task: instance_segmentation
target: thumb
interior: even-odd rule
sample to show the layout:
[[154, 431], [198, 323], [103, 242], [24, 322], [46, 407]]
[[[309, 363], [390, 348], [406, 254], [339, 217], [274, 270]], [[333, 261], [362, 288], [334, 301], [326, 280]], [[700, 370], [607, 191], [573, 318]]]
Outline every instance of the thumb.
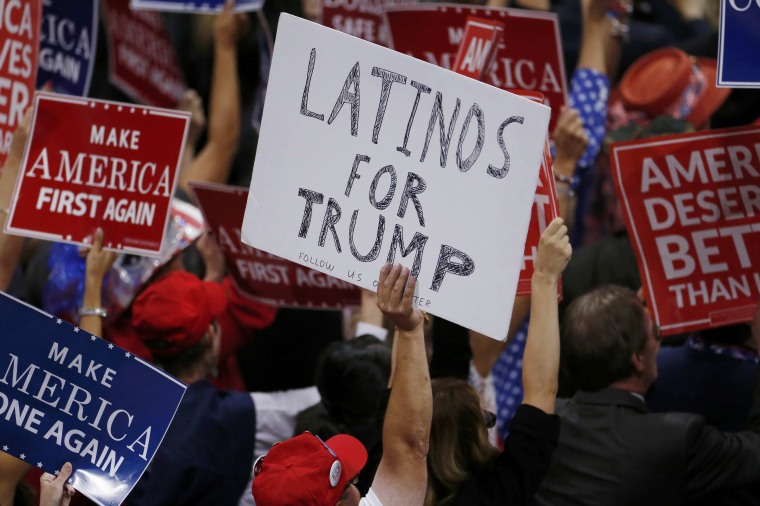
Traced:
[[98, 227], [96, 230], [94, 237], [92, 249], [96, 251], [98, 251], [102, 250], [103, 240], [103, 232], [102, 228]]
[[72, 466], [69, 462], [65, 462], [60, 471], [58, 476], [56, 477], [55, 481], [64, 482], [68, 481], [68, 480], [71, 475], [73, 470]]

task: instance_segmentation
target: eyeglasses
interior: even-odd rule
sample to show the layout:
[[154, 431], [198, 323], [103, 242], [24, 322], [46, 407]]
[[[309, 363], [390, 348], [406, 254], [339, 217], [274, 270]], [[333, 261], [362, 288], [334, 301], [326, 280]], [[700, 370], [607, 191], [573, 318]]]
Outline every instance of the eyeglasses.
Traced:
[[483, 409], [483, 418], [486, 428], [489, 429], [493, 428], [496, 424], [497, 418], [496, 414], [488, 410]]

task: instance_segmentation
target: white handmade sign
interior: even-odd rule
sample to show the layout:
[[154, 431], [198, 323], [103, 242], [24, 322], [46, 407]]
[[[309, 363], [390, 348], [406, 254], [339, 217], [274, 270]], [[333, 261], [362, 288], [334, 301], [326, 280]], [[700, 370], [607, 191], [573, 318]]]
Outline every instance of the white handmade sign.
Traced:
[[404, 263], [419, 280], [415, 303], [421, 309], [498, 339], [505, 338], [516, 290], [550, 114], [547, 107], [433, 65], [289, 15], [281, 15], [252, 181], [242, 229], [242, 242], [374, 291], [381, 266], [387, 261]]

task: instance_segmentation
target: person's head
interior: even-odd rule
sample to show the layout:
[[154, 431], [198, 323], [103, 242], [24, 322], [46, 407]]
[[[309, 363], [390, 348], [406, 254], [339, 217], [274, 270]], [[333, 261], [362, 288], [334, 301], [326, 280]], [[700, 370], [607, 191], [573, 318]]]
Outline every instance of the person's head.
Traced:
[[316, 369], [316, 383], [323, 403], [331, 416], [341, 425], [348, 426], [368, 423], [374, 421], [379, 411], [383, 410], [391, 367], [391, 348], [373, 336], [366, 335], [350, 340], [333, 343], [323, 353]]
[[217, 364], [220, 342], [220, 330], [215, 318], [226, 310], [227, 296], [221, 284], [202, 281], [192, 274], [182, 271], [171, 271], [156, 279], [134, 301], [132, 313], [132, 323], [140, 340], [150, 348], [155, 360], [171, 374], [178, 376], [196, 376], [205, 377]]
[[633, 291], [620, 286], [606, 285], [595, 289], [572, 302], [564, 314], [561, 335], [563, 369], [580, 390], [596, 391], [625, 380], [634, 392], [644, 393], [657, 377], [656, 357], [660, 342], [659, 329]]
[[440, 378], [432, 381], [433, 403], [433, 411], [428, 458], [428, 486], [425, 502], [426, 506], [445, 504], [452, 499], [459, 485], [492, 462], [499, 452], [489, 442], [484, 412], [477, 392], [464, 380], [453, 378]]
[[254, 478], [252, 488], [253, 497], [257, 506], [278, 506], [285, 504], [296, 506], [358, 506], [360, 499], [359, 493], [354, 484], [356, 477], [367, 462], [367, 451], [359, 441], [351, 436], [343, 434], [335, 436], [323, 442], [320, 438], [310, 433], [306, 432], [288, 440], [275, 444], [267, 454], [258, 458], [254, 465]]

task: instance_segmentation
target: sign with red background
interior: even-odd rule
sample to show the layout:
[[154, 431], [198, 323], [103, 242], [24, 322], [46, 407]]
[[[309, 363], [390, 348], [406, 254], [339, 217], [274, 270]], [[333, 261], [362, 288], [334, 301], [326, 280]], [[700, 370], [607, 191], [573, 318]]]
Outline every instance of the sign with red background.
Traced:
[[455, 72], [479, 80], [483, 80], [492, 63], [503, 37], [504, 24], [498, 21], [468, 16], [463, 36], [452, 68]]
[[0, 1], [0, 168], [3, 165], [8, 154], [13, 134], [31, 103], [35, 88], [41, 24], [41, 7], [40, 0]]
[[418, 0], [373, 0], [367, 1], [345, 0], [322, 0], [321, 23], [323, 25], [383, 46], [388, 47], [388, 38], [387, 29], [382, 13], [383, 6], [416, 4]]
[[552, 118], [548, 131], [553, 131], [561, 106], [567, 102], [567, 89], [558, 20], [556, 14], [526, 10], [446, 4], [422, 4], [413, 6], [393, 6], [384, 8], [390, 36], [390, 48], [451, 70], [456, 53], [461, 42], [468, 15], [499, 21], [504, 24], [503, 44], [499, 48], [489, 74], [484, 82], [509, 91], [520, 89], [542, 92], [546, 99], [545, 104], [552, 108]]
[[[531, 213], [530, 222], [526, 239], [525, 250], [522, 269], [520, 273], [517, 290], [517, 295], [529, 295], [531, 291], [531, 281], [534, 270], [534, 263], [541, 235], [549, 223], [555, 218], [559, 216], [559, 205], [552, 164], [552, 160], [548, 138], [544, 150], [537, 188]], [[539, 103], [543, 102], [543, 95], [539, 93], [520, 90], [514, 92]]]
[[83, 245], [87, 243], [97, 227], [103, 228], [105, 249], [159, 257], [170, 204], [180, 167], [190, 115], [186, 113], [47, 93], [37, 93], [34, 114], [21, 170], [6, 224], [6, 232], [15, 234]]
[[108, 44], [109, 81], [137, 102], [158, 107], [174, 107], [181, 99], [186, 89], [183, 75], [178, 65], [176, 55], [159, 12], [129, 9], [129, 0], [102, 0]]
[[750, 321], [754, 313], [760, 293], [760, 127], [749, 127], [640, 140], [613, 145], [611, 153], [612, 169], [617, 191], [637, 258], [648, 306], [665, 335]]
[[360, 305], [360, 293], [357, 287], [346, 282], [268, 253], [253, 248], [240, 242], [240, 229], [248, 197], [248, 189], [216, 184], [190, 183], [197, 201], [206, 219], [209, 229], [213, 231], [224, 253], [227, 266], [236, 285], [244, 292], [257, 299], [277, 305], [313, 309], [332, 309]]

